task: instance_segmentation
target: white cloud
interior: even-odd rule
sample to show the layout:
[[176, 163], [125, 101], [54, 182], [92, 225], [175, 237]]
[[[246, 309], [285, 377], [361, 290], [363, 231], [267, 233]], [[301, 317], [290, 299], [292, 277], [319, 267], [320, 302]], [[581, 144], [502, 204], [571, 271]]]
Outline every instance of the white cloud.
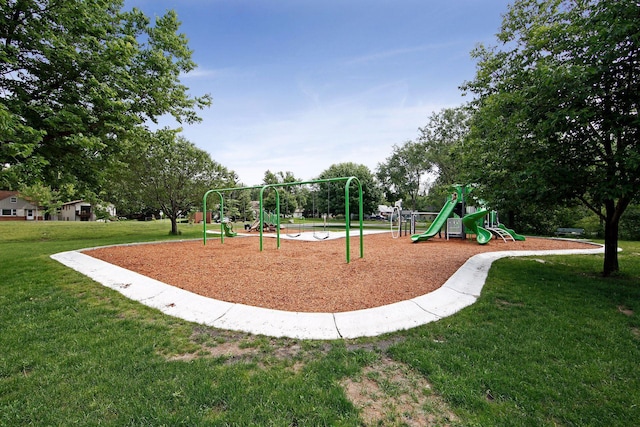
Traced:
[[446, 43], [442, 43], [430, 44], [419, 46], [410, 47], [393, 49], [374, 53], [357, 57], [347, 61], [346, 65], [358, 65], [375, 61], [386, 60], [397, 56], [420, 52], [447, 48], [451, 48], [459, 44], [459, 42], [448, 42]]
[[[261, 183], [265, 171], [292, 171], [297, 178], [305, 180], [314, 178], [334, 163], [351, 162], [365, 165], [374, 171], [378, 163], [382, 162], [391, 154], [392, 146], [417, 137], [419, 127], [424, 125], [432, 112], [451, 106], [434, 103], [407, 105], [396, 101], [395, 106], [387, 107], [382, 103], [377, 107], [363, 101], [367, 96], [356, 97], [341, 99], [331, 104], [292, 113], [267, 117], [260, 120], [234, 118], [235, 124], [227, 123], [219, 128], [205, 124], [185, 130], [186, 136], [200, 147], [210, 152], [215, 160], [236, 172], [245, 184], [252, 185]], [[387, 90], [395, 86], [389, 85]]]

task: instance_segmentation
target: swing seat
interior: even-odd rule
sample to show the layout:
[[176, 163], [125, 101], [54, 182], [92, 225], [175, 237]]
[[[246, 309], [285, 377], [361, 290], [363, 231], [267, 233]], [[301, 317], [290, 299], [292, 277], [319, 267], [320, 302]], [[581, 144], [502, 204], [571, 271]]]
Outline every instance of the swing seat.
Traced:
[[[287, 225], [286, 229], [287, 231], [286, 235], [291, 238], [295, 238], [301, 236], [302, 234], [302, 224], [300, 224], [298, 229], [297, 232], [289, 233], [289, 230], [291, 230], [292, 225]], [[294, 219], [291, 219], [287, 222], [294, 225], [295, 223]]]

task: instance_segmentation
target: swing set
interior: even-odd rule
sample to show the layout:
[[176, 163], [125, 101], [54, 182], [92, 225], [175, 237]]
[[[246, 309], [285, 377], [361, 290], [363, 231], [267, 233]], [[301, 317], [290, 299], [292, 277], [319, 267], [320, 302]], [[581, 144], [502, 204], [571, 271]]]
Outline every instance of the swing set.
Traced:
[[[327, 211], [322, 215], [323, 221], [322, 232], [318, 232], [314, 223], [313, 230], [313, 237], [318, 240], [325, 240], [329, 238], [330, 234], [327, 228], [327, 222], [329, 214], [330, 208], [330, 187], [327, 182]], [[313, 214], [315, 219], [315, 192], [313, 198]]]
[[[295, 238], [300, 236], [302, 233], [302, 223], [299, 223], [297, 233], [290, 231], [294, 228], [290, 225], [294, 223], [293, 219], [291, 219], [289, 225], [287, 225], [286, 230], [286, 235], [291, 238]], [[289, 211], [289, 196], [288, 195], [286, 199], [285, 216]], [[302, 219], [304, 220], [304, 216]], [[295, 206], [294, 209], [295, 211]], [[292, 217], [293, 218], [293, 214]]]
[[[260, 251], [263, 251], [263, 232], [265, 220], [263, 207], [265, 191], [272, 189], [275, 193], [276, 197], [276, 210], [275, 214], [276, 226], [276, 243], [278, 250], [280, 247], [280, 195], [278, 189], [284, 187], [288, 187], [309, 184], [314, 184], [327, 183], [328, 191], [329, 196], [329, 187], [328, 183], [345, 181], [345, 228], [346, 234], [345, 238], [346, 258], [348, 264], [350, 261], [350, 227], [349, 194], [351, 184], [355, 182], [358, 189], [360, 252], [360, 258], [364, 257], [363, 230], [363, 197], [362, 186], [358, 178], [354, 176], [346, 177], [332, 178], [298, 182], [287, 183], [269, 184], [261, 186], [241, 187], [217, 189], [208, 190], [203, 197], [203, 212], [207, 212], [207, 198], [210, 194], [214, 193], [218, 195], [220, 200], [220, 216], [224, 217], [224, 200], [223, 193], [238, 190], [260, 189], [259, 198], [260, 225], [259, 230]], [[316, 234], [314, 229], [314, 237], [319, 240], [327, 239], [329, 236], [327, 229], [327, 222], [328, 209], [324, 219], [323, 233]], [[206, 245], [207, 236], [206, 221], [203, 224], [203, 244]], [[221, 243], [224, 243], [224, 224], [221, 223], [220, 238]], [[329, 197], [327, 197], [328, 208], [329, 207]]]

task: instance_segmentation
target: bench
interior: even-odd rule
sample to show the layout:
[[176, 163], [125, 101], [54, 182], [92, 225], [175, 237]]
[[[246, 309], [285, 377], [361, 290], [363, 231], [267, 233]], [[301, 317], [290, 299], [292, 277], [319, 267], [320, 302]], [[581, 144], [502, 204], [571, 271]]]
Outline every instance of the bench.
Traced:
[[584, 233], [584, 229], [580, 228], [563, 228], [561, 227], [556, 229], [555, 235], [560, 236], [582, 236]]

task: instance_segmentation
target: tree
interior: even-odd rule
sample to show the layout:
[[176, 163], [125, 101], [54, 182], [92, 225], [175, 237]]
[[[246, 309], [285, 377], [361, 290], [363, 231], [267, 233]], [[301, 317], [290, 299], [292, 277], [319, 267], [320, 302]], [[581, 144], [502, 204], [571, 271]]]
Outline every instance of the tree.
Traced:
[[[297, 186], [284, 186], [278, 188], [280, 203], [280, 214], [287, 216], [292, 215], [298, 207], [305, 205], [308, 192], [305, 187]], [[293, 173], [289, 171], [284, 172], [280, 171], [276, 173], [266, 170], [262, 185], [291, 183], [298, 182], [303, 181], [295, 177]], [[263, 202], [264, 209], [275, 212], [276, 207], [275, 190], [266, 190]]]
[[433, 168], [433, 172], [437, 175], [436, 184], [449, 186], [458, 182], [461, 175], [461, 164], [460, 153], [463, 149], [464, 141], [469, 131], [469, 113], [465, 106], [454, 108], [446, 108], [431, 115], [427, 124], [419, 129], [420, 133], [418, 140], [428, 155]]
[[0, 112], [0, 183], [10, 188], [41, 182], [56, 189], [65, 184], [73, 184], [80, 191], [98, 193], [104, 184], [108, 167], [119, 152], [126, 151], [128, 133], [167, 113], [180, 122], [194, 122], [199, 120], [194, 111], [210, 104], [210, 96], [192, 97], [178, 76], [195, 68], [185, 35], [177, 32], [180, 24], [174, 11], [156, 18], [154, 25], [140, 10], [122, 11], [123, 0], [4, 0], [0, 7], [0, 91], [2, 98]]
[[[224, 195], [225, 199], [225, 214], [238, 220], [240, 217], [244, 221], [251, 221], [255, 219], [253, 207], [251, 201], [251, 190], [233, 190]], [[242, 187], [242, 184], [237, 185]]]
[[[479, 60], [475, 80], [465, 83], [463, 89], [476, 95], [473, 105], [475, 109], [467, 159], [488, 201], [515, 196], [515, 200], [527, 200], [546, 206], [578, 200], [602, 219], [605, 225], [605, 251], [603, 272], [606, 277], [619, 269], [617, 252], [619, 221], [626, 209], [640, 192], [640, 125], [638, 104], [640, 100], [640, 14], [636, 1], [604, 1], [520, 0], [510, 7], [498, 36], [499, 48], [478, 47], [473, 54]], [[505, 194], [512, 189], [515, 194]]]
[[436, 177], [430, 187], [427, 198], [430, 206], [439, 206], [451, 192], [452, 184], [469, 184], [465, 180], [462, 173], [462, 155], [464, 151], [464, 141], [469, 132], [469, 114], [466, 105], [454, 108], [446, 108], [432, 114], [427, 124], [419, 129], [420, 133], [418, 140], [429, 157], [432, 163], [431, 175]]
[[413, 141], [407, 141], [402, 146], [394, 145], [392, 155], [386, 159], [384, 163], [379, 163], [376, 172], [376, 176], [388, 193], [386, 198], [390, 201], [395, 201], [399, 199], [410, 199], [412, 209], [416, 210], [417, 199], [420, 192], [422, 179], [425, 174], [433, 167], [429, 156], [429, 152], [425, 149], [424, 145]]
[[[372, 173], [368, 167], [364, 165], [360, 165], [350, 162], [331, 165], [331, 166], [321, 173], [318, 179], [325, 179], [356, 176], [362, 185], [363, 197], [363, 208], [365, 213], [376, 211], [379, 204], [382, 200], [382, 193]], [[325, 207], [329, 206], [329, 213], [336, 215], [345, 215], [345, 194], [344, 189], [346, 182], [341, 181], [328, 184], [321, 184], [316, 191], [315, 202], [316, 210], [324, 213]], [[352, 184], [350, 191], [349, 211], [353, 214], [358, 215], [358, 193], [356, 185]]]
[[408, 141], [402, 146], [394, 145], [392, 154], [384, 163], [378, 164], [376, 176], [388, 193], [387, 198], [391, 200], [402, 198], [411, 200], [412, 209], [416, 211], [420, 192], [427, 186], [423, 181], [426, 176], [430, 175], [435, 177], [435, 183], [429, 191], [432, 200], [435, 186], [436, 199], [441, 200], [444, 193], [449, 193], [451, 185], [458, 182], [460, 178], [461, 162], [460, 153], [463, 142], [468, 133], [468, 123], [469, 115], [465, 106], [456, 108], [446, 108], [431, 115], [427, 124], [419, 129], [420, 135], [416, 141]]
[[38, 217], [38, 207], [44, 208], [44, 214], [54, 214], [62, 205], [59, 192], [52, 190], [49, 186], [45, 186], [40, 183], [36, 183], [30, 186], [25, 186], [21, 187], [20, 192], [21, 196], [27, 200], [31, 201], [36, 207], [36, 214], [35, 216], [36, 222]]
[[235, 174], [212, 160], [207, 152], [197, 148], [193, 143], [178, 135], [178, 130], [161, 129], [149, 135], [150, 140], [142, 153], [131, 153], [127, 163], [129, 167], [118, 172], [121, 184], [118, 188], [128, 191], [122, 198], [138, 200], [145, 206], [160, 210], [171, 220], [171, 234], [178, 235], [177, 217], [188, 213], [191, 208], [200, 206], [204, 194], [208, 189], [230, 187], [234, 185]]

